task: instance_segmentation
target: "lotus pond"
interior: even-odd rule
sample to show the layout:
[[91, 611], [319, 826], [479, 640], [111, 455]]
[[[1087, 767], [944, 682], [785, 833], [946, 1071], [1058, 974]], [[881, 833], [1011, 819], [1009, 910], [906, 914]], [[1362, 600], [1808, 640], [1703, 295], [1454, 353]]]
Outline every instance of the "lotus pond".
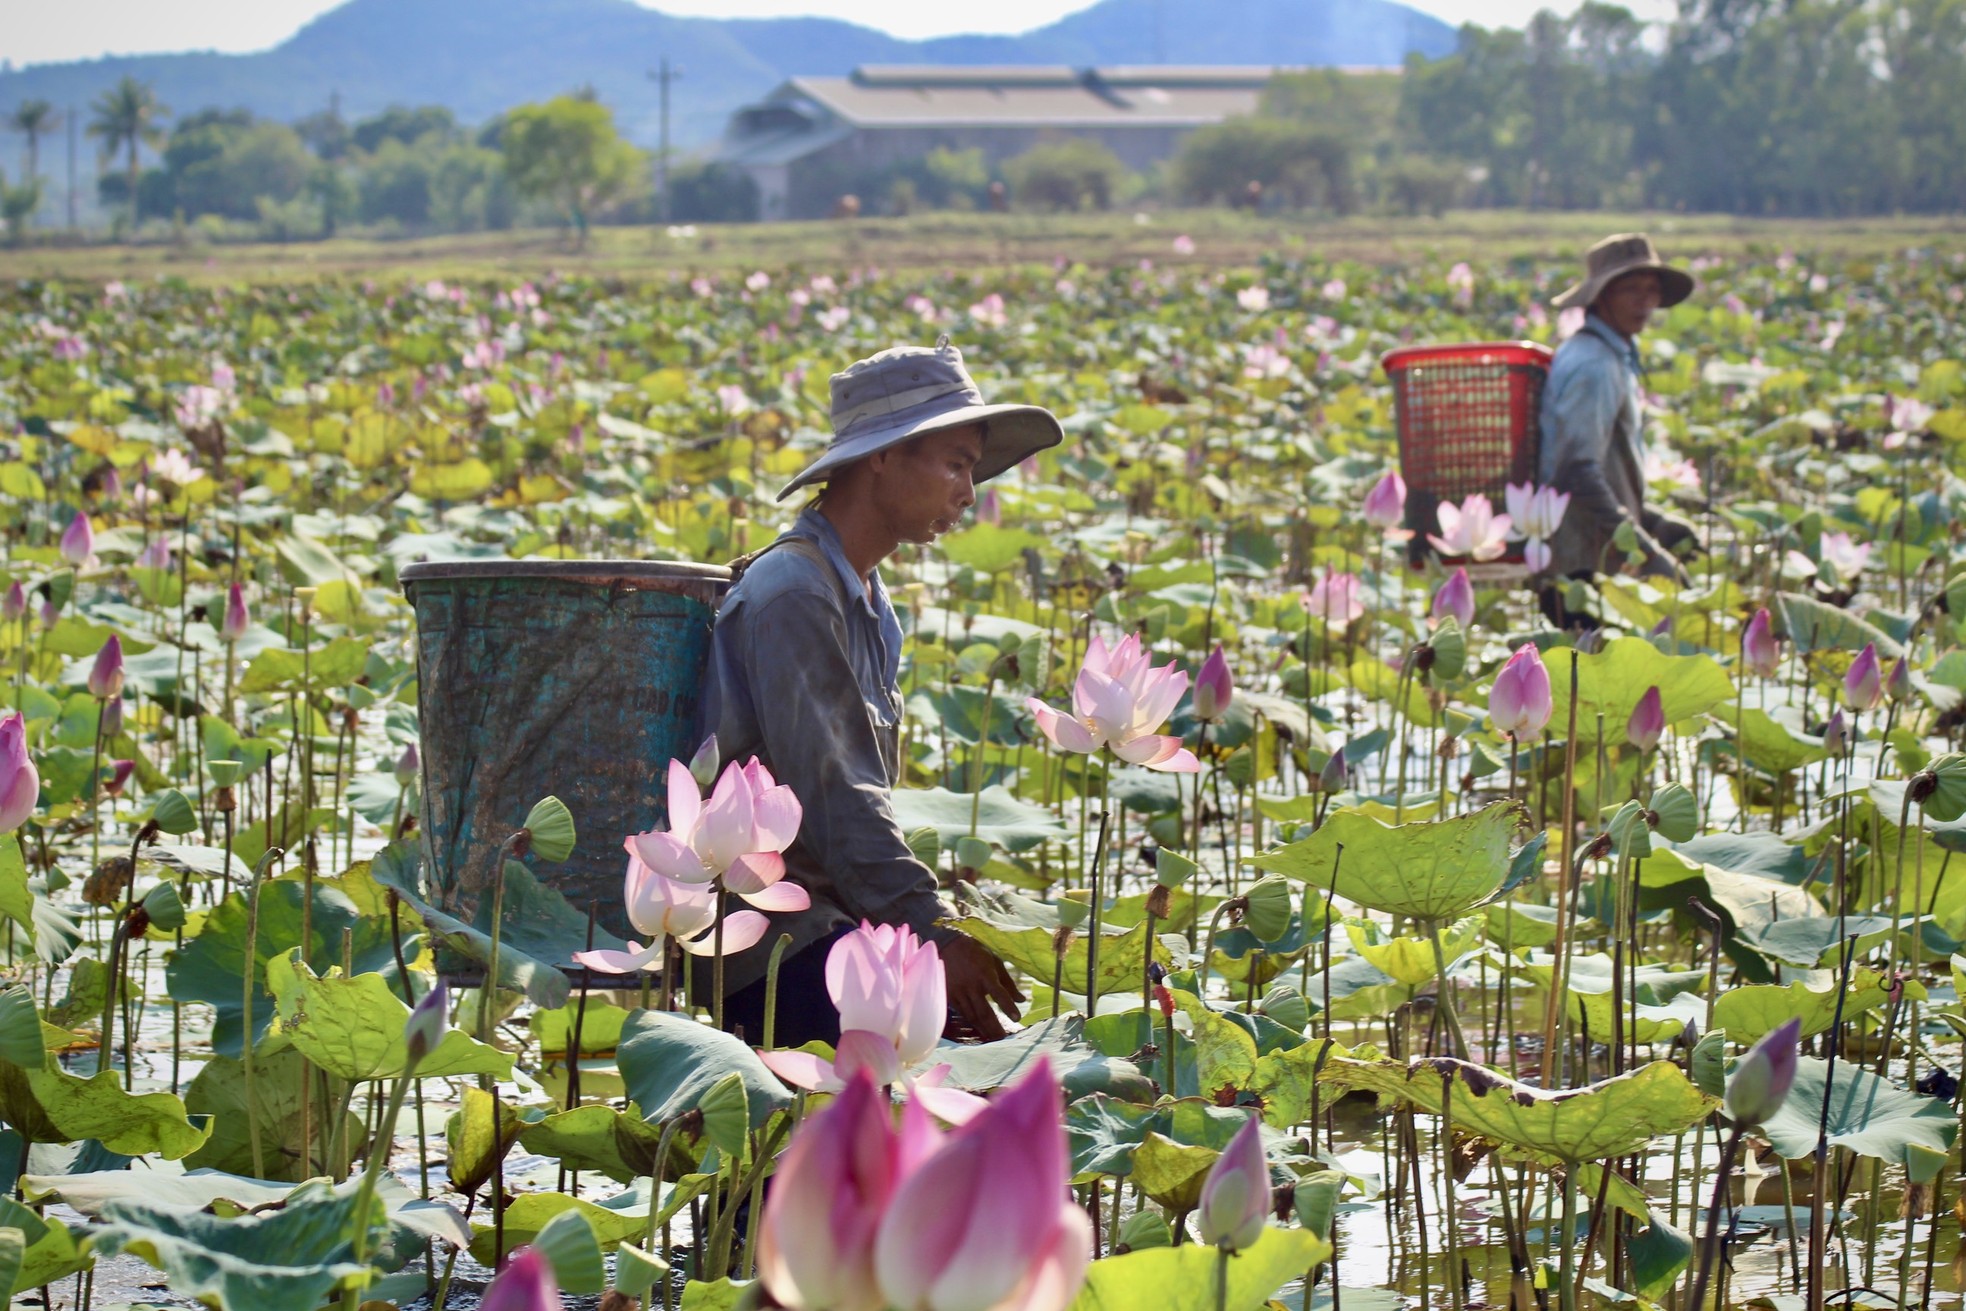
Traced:
[[[1966, 1270], [1959, 1142], [1966, 851], [1966, 482], [1966, 258], [1910, 250], [1888, 260], [1695, 258], [1703, 289], [1645, 336], [1653, 495], [1700, 529], [1688, 587], [1619, 577], [1567, 597], [1604, 626], [1584, 640], [1548, 630], [1517, 579], [1410, 565], [1367, 501], [1395, 461], [1393, 403], [1377, 357], [1402, 343], [1556, 336], [1544, 304], [1570, 272], [1552, 264], [1050, 267], [916, 278], [819, 268], [622, 283], [15, 284], [0, 290], [0, 658], [13, 713], [0, 726], [0, 912], [8, 933], [0, 1011], [0, 1282], [23, 1306], [163, 1300], [239, 1309], [470, 1305], [515, 1250], [498, 1306], [770, 1304], [1036, 1308], [1740, 1306], [1957, 1306]], [[1010, 962], [1028, 1001], [1011, 1037], [961, 1045], [889, 1035], [900, 1127], [843, 1050], [759, 1055], [662, 980], [561, 973], [571, 951], [628, 952], [553, 884], [585, 816], [553, 798], [512, 816], [497, 898], [439, 906], [420, 852], [416, 639], [397, 575], [415, 561], [490, 558], [728, 559], [768, 541], [792, 513], [771, 498], [825, 440], [826, 376], [852, 358], [943, 332], [957, 340], [990, 397], [1053, 407], [1069, 439], [991, 485], [968, 526], [888, 567], [906, 638], [903, 828], [952, 894], [956, 927]], [[858, 1125], [885, 1151], [933, 1153], [896, 1188], [989, 1221], [958, 1235], [892, 1208], [860, 1236], [879, 1285], [820, 1289], [798, 1207], [826, 1211], [825, 1146]], [[964, 1198], [947, 1180], [1020, 1124], [1038, 1207], [1007, 1177]], [[1161, 717], [1093, 740], [1094, 706], [1065, 713], [1088, 666]], [[929, 1277], [994, 1264], [1011, 1284]]]

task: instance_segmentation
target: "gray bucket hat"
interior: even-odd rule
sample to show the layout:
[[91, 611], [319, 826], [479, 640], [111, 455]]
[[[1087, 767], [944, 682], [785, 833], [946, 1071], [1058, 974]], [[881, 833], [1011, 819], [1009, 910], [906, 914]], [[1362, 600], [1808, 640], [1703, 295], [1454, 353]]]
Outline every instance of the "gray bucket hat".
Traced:
[[1032, 454], [1063, 441], [1059, 420], [1043, 407], [1019, 404], [984, 404], [980, 391], [963, 365], [961, 353], [943, 335], [934, 347], [894, 347], [859, 361], [831, 377], [831, 417], [835, 436], [825, 452], [777, 494], [780, 502], [800, 488], [824, 481], [841, 467], [919, 435], [979, 422], [984, 425], [983, 450], [971, 476], [978, 483], [993, 478]]
[[1690, 274], [1665, 264], [1646, 234], [1624, 233], [1608, 237], [1592, 246], [1586, 255], [1586, 277], [1554, 298], [1552, 305], [1559, 310], [1590, 306], [1610, 283], [1630, 272], [1655, 271], [1661, 279], [1661, 308], [1677, 305], [1692, 293], [1695, 283]]

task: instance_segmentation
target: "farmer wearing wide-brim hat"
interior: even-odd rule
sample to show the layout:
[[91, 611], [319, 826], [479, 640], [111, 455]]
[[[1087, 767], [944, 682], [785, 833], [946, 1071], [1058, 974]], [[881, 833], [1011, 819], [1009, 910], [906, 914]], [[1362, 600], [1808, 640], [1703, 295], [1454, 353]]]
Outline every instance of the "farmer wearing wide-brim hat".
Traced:
[[975, 498], [974, 486], [1063, 439], [1057, 418], [1037, 405], [987, 404], [946, 336], [934, 347], [897, 347], [858, 362], [831, 378], [833, 440], [823, 454], [779, 492], [780, 501], [805, 486], [823, 487], [793, 525], [745, 567], [719, 612], [703, 692], [702, 725], [716, 734], [724, 761], [757, 758], [799, 798], [804, 813], [798, 839], [785, 854], [789, 879], [811, 894], [807, 910], [775, 914], [761, 943], [726, 962], [726, 1024], [761, 1042], [768, 953], [782, 932], [793, 937], [779, 976], [774, 1042], [781, 1046], [839, 1039], [838, 1019], [825, 985], [825, 960], [830, 943], [860, 921], [906, 926], [939, 946], [952, 1007], [985, 1039], [1003, 1035], [993, 1002], [1014, 1018], [1020, 996], [1002, 962], [972, 939], [936, 926], [946, 914], [933, 873], [911, 851], [888, 803], [900, 773], [898, 729], [903, 706], [897, 678], [903, 634], [877, 567], [903, 543], [926, 544], [957, 526]]
[[[1626, 561], [1615, 540], [1620, 526], [1630, 524], [1645, 575], [1685, 580], [1685, 572], [1671, 550], [1694, 539], [1690, 526], [1644, 506], [1643, 466], [1645, 457], [1640, 385], [1643, 370], [1635, 341], [1655, 311], [1683, 302], [1695, 288], [1691, 275], [1666, 263], [1644, 234], [1619, 234], [1598, 242], [1588, 250], [1585, 277], [1553, 300], [1556, 309], [1585, 308], [1584, 324], [1556, 352], [1542, 399], [1538, 482], [1571, 494], [1568, 510], [1551, 542], [1549, 572], [1559, 579], [1620, 570]], [[1584, 618], [1563, 611], [1554, 587], [1544, 590], [1544, 611], [1559, 625]]]

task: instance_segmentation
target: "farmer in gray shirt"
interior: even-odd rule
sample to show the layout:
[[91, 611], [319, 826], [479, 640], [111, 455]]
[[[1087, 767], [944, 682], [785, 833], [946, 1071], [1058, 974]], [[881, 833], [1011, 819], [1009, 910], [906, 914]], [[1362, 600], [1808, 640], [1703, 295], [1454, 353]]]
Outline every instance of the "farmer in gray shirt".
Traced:
[[903, 634], [877, 567], [903, 543], [926, 544], [955, 527], [975, 498], [974, 487], [1063, 438], [1057, 420], [1042, 407], [986, 404], [946, 336], [933, 348], [897, 347], [858, 362], [831, 378], [833, 440], [824, 454], [786, 486], [778, 500], [812, 484], [824, 487], [791, 527], [747, 567], [718, 614], [702, 698], [703, 726], [716, 733], [724, 760], [758, 758], [804, 807], [800, 834], [786, 854], [788, 876], [812, 895], [808, 910], [776, 914], [763, 942], [726, 962], [726, 1025], [762, 1040], [766, 965], [781, 932], [793, 936], [779, 976], [774, 1042], [779, 1046], [838, 1039], [838, 1020], [823, 981], [827, 949], [859, 921], [907, 926], [939, 947], [952, 1007], [986, 1040], [1003, 1035], [992, 1001], [1015, 1019], [1020, 995], [1001, 961], [972, 939], [937, 925], [946, 914], [933, 872], [911, 853], [888, 800], [900, 777], [898, 672]]
[[[1595, 244], [1588, 253], [1586, 277], [1552, 302], [1557, 309], [1587, 308], [1584, 325], [1557, 349], [1542, 399], [1538, 482], [1571, 494], [1571, 502], [1552, 541], [1549, 571], [1556, 578], [1586, 578], [1597, 572], [1618, 572], [1623, 562], [1612, 541], [1621, 525], [1629, 525], [1643, 558], [1642, 574], [1685, 581], [1685, 573], [1671, 549], [1693, 539], [1690, 526], [1644, 506], [1644, 448], [1640, 385], [1642, 369], [1635, 341], [1655, 311], [1683, 302], [1695, 287], [1691, 275], [1665, 264], [1644, 234], [1618, 234]], [[1560, 588], [1543, 590], [1544, 612], [1559, 626], [1588, 619], [1561, 610]]]

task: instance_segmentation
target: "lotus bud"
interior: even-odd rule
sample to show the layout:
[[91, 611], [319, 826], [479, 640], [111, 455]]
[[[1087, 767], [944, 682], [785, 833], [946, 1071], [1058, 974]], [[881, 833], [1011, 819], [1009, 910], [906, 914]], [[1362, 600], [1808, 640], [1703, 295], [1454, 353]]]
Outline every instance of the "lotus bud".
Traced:
[[33, 812], [37, 804], [40, 787], [38, 772], [26, 749], [25, 719], [19, 712], [10, 712], [0, 720], [0, 832], [10, 832], [19, 828]]
[[1219, 721], [1227, 711], [1233, 698], [1233, 679], [1221, 645], [1217, 644], [1213, 652], [1204, 663], [1194, 683], [1192, 695], [1194, 712], [1197, 718], [1205, 722]]
[[1631, 715], [1627, 727], [1628, 740], [1642, 752], [1649, 752], [1656, 747], [1665, 726], [1660, 689], [1655, 685], [1648, 688]]
[[1452, 575], [1436, 590], [1432, 602], [1432, 616], [1437, 621], [1452, 616], [1464, 631], [1471, 626], [1475, 613], [1475, 599], [1471, 581], [1465, 567], [1457, 567]]
[[420, 759], [417, 744], [412, 742], [407, 744], [393, 766], [393, 773], [399, 787], [407, 787], [416, 782], [420, 772]]
[[1399, 527], [1404, 518], [1407, 488], [1398, 471], [1389, 471], [1381, 477], [1368, 494], [1363, 502], [1363, 516], [1368, 524], [1382, 532]]
[[1765, 607], [1756, 611], [1743, 634], [1741, 649], [1743, 665], [1751, 672], [1762, 678], [1772, 678], [1777, 672], [1780, 656], [1779, 645], [1774, 635], [1770, 613]]
[[96, 657], [87, 681], [88, 691], [99, 700], [105, 701], [118, 697], [124, 683], [123, 657], [120, 638], [113, 634], [106, 641]]
[[480, 1311], [562, 1311], [563, 1305], [555, 1278], [546, 1257], [534, 1246], [526, 1245], [510, 1253], [505, 1267], [486, 1289], [479, 1304]]
[[1907, 659], [1901, 656], [1892, 666], [1884, 686], [1885, 695], [1893, 704], [1902, 703], [1909, 695], [1912, 688], [1910, 672]]
[[1880, 663], [1874, 643], [1867, 643], [1844, 676], [1845, 704], [1859, 713], [1873, 710], [1881, 702], [1883, 693]]
[[170, 569], [172, 561], [172, 551], [167, 538], [159, 537], [147, 544], [134, 562], [137, 568], [166, 572]]
[[446, 984], [440, 978], [433, 988], [419, 1001], [406, 1022], [404, 1034], [410, 1063], [413, 1067], [435, 1049], [442, 1041], [448, 1028], [448, 996]]
[[699, 787], [707, 791], [715, 786], [720, 768], [720, 751], [716, 735], [712, 733], [704, 739], [689, 762], [689, 771]]
[[1252, 1113], [1222, 1153], [1206, 1178], [1196, 1214], [1197, 1228], [1201, 1241], [1232, 1252], [1248, 1249], [1259, 1240], [1271, 1209], [1272, 1196], [1269, 1170], [1260, 1135], [1261, 1117]]
[[135, 761], [130, 759], [116, 759], [111, 762], [110, 775], [103, 783], [104, 790], [111, 796], [120, 795], [135, 770]]
[[105, 741], [114, 737], [122, 732], [124, 717], [124, 703], [118, 695], [106, 701], [102, 704], [101, 729]]
[[1738, 1126], [1761, 1125], [1781, 1108], [1795, 1080], [1799, 1064], [1800, 1018], [1793, 1018], [1760, 1040], [1737, 1064], [1727, 1081], [1724, 1104], [1727, 1115]]
[[1348, 783], [1348, 765], [1342, 748], [1330, 754], [1320, 771], [1318, 783], [1319, 790], [1327, 794], [1344, 791]]
[[63, 532], [59, 544], [60, 557], [73, 568], [82, 569], [92, 560], [94, 542], [93, 528], [86, 514], [78, 513]]
[[50, 597], [45, 597], [38, 611], [38, 616], [44, 627], [53, 628], [60, 620], [60, 606]]
[[1000, 526], [1002, 522], [1002, 510], [999, 496], [994, 489], [986, 489], [978, 502], [975, 517], [979, 523]]
[[1831, 717], [1825, 726], [1823, 736], [1823, 748], [1832, 756], [1837, 756], [1842, 754], [1847, 744], [1847, 723], [1843, 711], [1838, 709]]
[[27, 614], [28, 604], [25, 589], [19, 581], [14, 581], [7, 590], [4, 599], [0, 599], [0, 618], [8, 622], [18, 621]]
[[250, 619], [240, 584], [234, 581], [229, 588], [225, 607], [219, 630], [220, 638], [228, 643], [238, 643], [249, 625]]
[[1510, 658], [1498, 674], [1491, 689], [1489, 707], [1491, 724], [1498, 731], [1521, 741], [1532, 741], [1541, 735], [1553, 713], [1552, 691], [1548, 672], [1535, 645], [1526, 642]]

